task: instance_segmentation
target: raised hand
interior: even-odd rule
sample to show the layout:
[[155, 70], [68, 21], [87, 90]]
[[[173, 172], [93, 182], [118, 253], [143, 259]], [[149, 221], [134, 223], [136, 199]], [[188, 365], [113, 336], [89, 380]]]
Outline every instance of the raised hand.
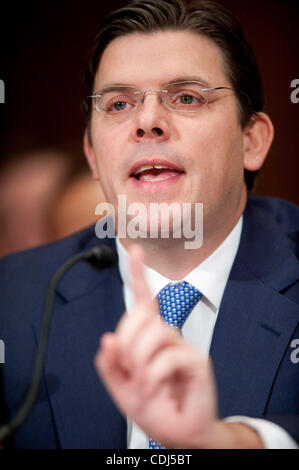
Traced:
[[160, 317], [157, 303], [153, 301], [143, 274], [143, 253], [140, 247], [136, 245], [130, 250], [132, 279], [136, 302], [133, 313], [129, 316], [125, 313], [114, 333], [107, 333], [101, 338], [100, 347], [95, 359], [95, 365], [120, 410], [134, 421], [148, 434], [167, 447], [199, 447], [201, 435], [205, 440], [211, 431], [216, 414], [216, 403], [214, 383], [209, 361], [172, 329], [165, 325]]
[[212, 370], [210, 360], [185, 340], [161, 319], [157, 303], [153, 301], [144, 277], [142, 264], [144, 256], [142, 249], [136, 245], [130, 249], [132, 279], [136, 302], [132, 315], [124, 314], [115, 332], [103, 335], [100, 342], [100, 347], [95, 359], [95, 366], [116, 404], [124, 415], [129, 416], [146, 433], [167, 448], [197, 448], [230, 447], [230, 430], [234, 430], [234, 425], [227, 424], [216, 419], [216, 395]]

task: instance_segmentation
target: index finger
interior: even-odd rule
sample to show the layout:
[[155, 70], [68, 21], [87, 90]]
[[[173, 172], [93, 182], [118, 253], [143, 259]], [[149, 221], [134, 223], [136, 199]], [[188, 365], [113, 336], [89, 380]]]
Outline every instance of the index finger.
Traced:
[[133, 291], [135, 296], [136, 306], [146, 306], [150, 304], [152, 305], [153, 301], [151, 293], [145, 278], [144, 271], [144, 262], [145, 256], [143, 248], [136, 244], [129, 248], [130, 260], [130, 266], [131, 270]]

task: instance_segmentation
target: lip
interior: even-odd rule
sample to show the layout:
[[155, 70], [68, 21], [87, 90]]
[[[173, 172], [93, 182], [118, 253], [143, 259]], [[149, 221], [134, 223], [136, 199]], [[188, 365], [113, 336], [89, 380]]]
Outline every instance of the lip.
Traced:
[[129, 172], [129, 177], [130, 177], [134, 178], [134, 174], [137, 170], [139, 168], [142, 166], [147, 165], [159, 165], [167, 167], [176, 171], [180, 173], [180, 174], [184, 174], [185, 172], [183, 168], [181, 168], [172, 162], [165, 159], [157, 158], [153, 158], [149, 159], [143, 158], [145, 159], [141, 159], [134, 163]]
[[140, 195], [149, 194], [155, 195], [160, 194], [165, 194], [169, 194], [174, 192], [177, 193], [178, 189], [178, 184], [184, 180], [185, 173], [178, 173], [177, 175], [164, 179], [160, 180], [150, 181], [139, 180], [131, 176], [129, 179], [135, 189]]

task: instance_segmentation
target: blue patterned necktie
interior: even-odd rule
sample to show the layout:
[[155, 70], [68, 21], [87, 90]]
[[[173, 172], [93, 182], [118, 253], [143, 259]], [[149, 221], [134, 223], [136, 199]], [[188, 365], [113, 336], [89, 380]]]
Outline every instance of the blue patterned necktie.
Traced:
[[[184, 323], [194, 307], [202, 297], [202, 294], [194, 287], [185, 281], [174, 284], [169, 284], [159, 292], [158, 297], [159, 306], [161, 315], [169, 326], [175, 329], [181, 333], [182, 328]], [[149, 449], [161, 449], [165, 448], [151, 438], [149, 438]]]

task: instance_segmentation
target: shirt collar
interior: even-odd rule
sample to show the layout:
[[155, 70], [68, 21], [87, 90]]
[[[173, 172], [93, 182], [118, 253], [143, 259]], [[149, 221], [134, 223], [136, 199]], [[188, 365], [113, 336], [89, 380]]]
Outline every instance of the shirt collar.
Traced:
[[[214, 311], [218, 311], [231, 268], [235, 258], [238, 249], [242, 228], [243, 218], [242, 215], [233, 229], [219, 247], [205, 260], [182, 279], [190, 283], [202, 293], [205, 299], [212, 307]], [[119, 260], [119, 269], [124, 284], [125, 292], [125, 301], [127, 310], [130, 311], [134, 303], [129, 265], [129, 255], [117, 237], [116, 244]], [[174, 282], [148, 266], [144, 265], [144, 272], [153, 298], [158, 294], [161, 289], [171, 282]]]

